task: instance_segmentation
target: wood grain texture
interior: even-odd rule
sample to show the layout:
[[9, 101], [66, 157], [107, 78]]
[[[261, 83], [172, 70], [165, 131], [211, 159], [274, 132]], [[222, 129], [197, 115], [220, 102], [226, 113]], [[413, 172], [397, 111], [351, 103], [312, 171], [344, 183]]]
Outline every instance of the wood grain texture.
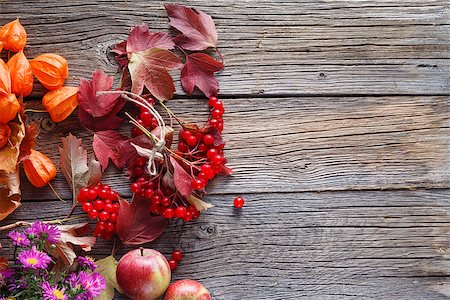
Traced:
[[[175, 279], [190, 278], [202, 281], [211, 291], [214, 299], [368, 299], [445, 299], [444, 295], [436, 291], [448, 282], [449, 264], [449, 239], [450, 219], [448, 212], [450, 205], [450, 190], [417, 191], [349, 192], [251, 194], [243, 196], [247, 199], [245, 208], [238, 212], [233, 209], [228, 196], [212, 196], [211, 202], [217, 205], [197, 221], [184, 226], [173, 221], [162, 237], [150, 245], [168, 255], [174, 247], [181, 246], [186, 256], [174, 274]], [[71, 205], [53, 201], [49, 202], [28, 202], [11, 216], [8, 221], [39, 218], [44, 215], [48, 218], [64, 217]], [[108, 255], [112, 246], [110, 242], [99, 242], [94, 251], [96, 258]], [[7, 253], [11, 253], [10, 244], [1, 237]], [[122, 249], [120, 255], [127, 249]]]
[[[321, 1], [219, 1], [209, 2], [197, 0], [183, 2], [203, 10], [212, 15], [217, 24], [220, 37], [220, 46], [226, 59], [226, 68], [219, 77], [222, 95], [320, 95], [405, 94], [448, 95], [450, 88], [449, 80], [450, 66], [449, 54], [450, 46], [450, 16], [448, 10], [448, 1]], [[20, 1], [0, 1], [0, 23], [20, 16], [29, 33], [29, 46], [26, 53], [31, 57], [40, 53], [45, 45], [45, 51], [54, 51], [67, 57], [71, 63], [71, 76], [68, 83], [75, 84], [79, 78], [89, 76], [93, 65], [113, 73], [117, 68], [111, 56], [107, 56], [110, 46], [124, 38], [132, 25], [147, 21], [154, 30], [168, 30], [163, 1], [72, 1], [67, 3], [54, 0], [34, 2]]]
[[[237, 98], [224, 100], [226, 109], [225, 120], [226, 125], [224, 139], [228, 141], [226, 147], [226, 155], [229, 159], [229, 164], [237, 173], [230, 178], [219, 179], [210, 190], [212, 194], [231, 193], [315, 191], [361, 189], [410, 189], [422, 187], [450, 187], [450, 96], [438, 97], [346, 97], [328, 98], [324, 97], [278, 98]], [[53, 160], [58, 161], [59, 155], [55, 149], [61, 138], [72, 132], [83, 139], [91, 151], [91, 134], [81, 129], [75, 116], [48, 132], [39, 135], [38, 149], [49, 155]], [[187, 99], [173, 99], [167, 105], [189, 122], [207, 120], [207, 106], [204, 100]], [[129, 181], [123, 176], [117, 176], [117, 171], [113, 167], [103, 175], [105, 180], [124, 195], [129, 196]], [[25, 185], [24, 199], [41, 199], [54, 198], [49, 190], [41, 194], [35, 193], [35, 188]], [[59, 172], [54, 184], [63, 197], [70, 197], [64, 177]], [[46, 114], [37, 114], [32, 117], [46, 125]], [[128, 126], [123, 133], [130, 135]]]

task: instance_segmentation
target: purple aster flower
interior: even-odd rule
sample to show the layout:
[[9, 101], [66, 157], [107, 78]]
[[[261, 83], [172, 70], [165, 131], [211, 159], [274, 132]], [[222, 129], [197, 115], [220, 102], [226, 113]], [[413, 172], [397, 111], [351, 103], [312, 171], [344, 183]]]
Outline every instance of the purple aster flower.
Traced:
[[88, 256], [84, 257], [78, 257], [78, 261], [80, 265], [81, 266], [85, 268], [89, 269], [92, 271], [94, 271], [97, 267], [95, 263], [94, 264], [94, 259], [91, 257]]
[[46, 253], [39, 251], [37, 251], [35, 246], [33, 246], [31, 250], [27, 250], [23, 251], [18, 255], [18, 259], [23, 266], [24, 268], [39, 269], [46, 269], [51, 261], [51, 259]]
[[25, 231], [26, 234], [36, 236], [42, 239], [46, 239], [47, 241], [51, 243], [55, 243], [59, 242], [61, 238], [61, 234], [60, 231], [57, 226], [49, 224], [44, 223], [39, 221], [35, 221], [30, 227], [28, 227]]
[[11, 231], [8, 233], [8, 237], [13, 241], [13, 245], [21, 247], [26, 247], [30, 245], [30, 241], [29, 240], [25, 234], [17, 231]]
[[65, 288], [59, 288], [56, 286], [51, 286], [48, 282], [44, 282], [41, 286], [42, 290], [42, 299], [45, 300], [67, 300], [68, 296], [63, 292], [65, 292]]
[[14, 274], [13, 270], [9, 269], [3, 269], [5, 270], [0, 270], [0, 287], [7, 285], [9, 281], [13, 278]]
[[85, 299], [93, 299], [99, 296], [102, 291], [106, 288], [106, 282], [102, 275], [98, 273], [91, 273], [84, 271], [79, 271], [78, 275], [72, 274], [69, 277], [68, 281], [71, 285], [72, 288], [77, 289], [82, 289], [84, 292], [80, 294], [78, 298], [76, 298], [80, 300]]

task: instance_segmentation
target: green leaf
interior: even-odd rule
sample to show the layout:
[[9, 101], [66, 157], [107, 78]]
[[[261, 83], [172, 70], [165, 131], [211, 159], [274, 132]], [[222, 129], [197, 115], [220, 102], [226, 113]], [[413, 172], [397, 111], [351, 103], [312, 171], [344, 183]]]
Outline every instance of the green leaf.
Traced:
[[96, 265], [99, 267], [95, 270], [99, 273], [105, 278], [107, 285], [106, 289], [100, 294], [101, 295], [95, 299], [97, 300], [110, 300], [114, 299], [115, 289], [120, 293], [122, 293], [121, 289], [117, 282], [116, 271], [118, 263], [116, 259], [112, 255], [107, 257], [100, 260], [96, 261]]

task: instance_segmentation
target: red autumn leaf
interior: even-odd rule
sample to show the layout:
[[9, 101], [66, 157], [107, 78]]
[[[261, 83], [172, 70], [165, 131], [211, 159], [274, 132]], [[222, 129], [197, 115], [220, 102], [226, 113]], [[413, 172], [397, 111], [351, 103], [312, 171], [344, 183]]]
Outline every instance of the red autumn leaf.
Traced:
[[131, 203], [123, 199], [120, 199], [120, 209], [118, 214], [118, 218], [116, 226], [119, 237], [124, 245], [140, 245], [155, 240], [164, 230], [168, 223], [168, 219], [158, 216], [150, 216], [148, 210], [149, 202], [145, 201], [143, 198], [135, 196]]
[[146, 24], [142, 24], [132, 28], [128, 37], [128, 39], [117, 44], [115, 46], [111, 51], [117, 54], [115, 59], [119, 65], [119, 69], [126, 67], [129, 61], [127, 56], [132, 52], [136, 52], [146, 50], [150, 48], [156, 48], [168, 50], [172, 49], [176, 46], [172, 39], [168, 34], [160, 32], [151, 32]]
[[87, 128], [94, 131], [110, 130], [117, 129], [120, 127], [124, 120], [121, 118], [115, 115], [122, 108], [124, 103], [120, 101], [109, 115], [103, 117], [95, 118], [85, 111], [80, 107], [78, 109], [78, 115], [80, 123], [83, 127]]
[[186, 171], [178, 162], [176, 159], [171, 156], [170, 157], [170, 161], [174, 169], [173, 176], [174, 183], [176, 188], [180, 193], [183, 196], [187, 198], [192, 194], [192, 188], [191, 184], [193, 179]]
[[223, 64], [215, 60], [209, 55], [202, 53], [194, 53], [186, 56], [186, 62], [181, 72], [181, 81], [183, 89], [191, 96], [196, 85], [207, 97], [209, 97], [217, 95], [219, 90], [219, 84], [217, 80], [214, 76], [214, 73], [223, 69]]
[[184, 49], [191, 50], [204, 50], [210, 47], [217, 47], [217, 33], [214, 22], [210, 16], [203, 12], [177, 4], [166, 4], [165, 7], [171, 23], [169, 24], [184, 34], [176, 37], [175, 42]]
[[103, 170], [106, 169], [109, 163], [109, 159], [111, 159], [118, 169], [124, 167], [119, 161], [116, 154], [120, 145], [124, 141], [128, 138], [121, 134], [116, 131], [110, 130], [106, 131], [99, 131], [94, 134], [93, 143], [93, 149], [95, 154], [101, 165]]
[[126, 45], [126, 50], [128, 53], [132, 52], [136, 52], [146, 50], [150, 48], [157, 48], [167, 50], [173, 49], [176, 46], [172, 39], [168, 34], [160, 32], [150, 32], [148, 25], [142, 24], [132, 28], [128, 37]]
[[35, 148], [36, 143], [36, 139], [39, 133], [39, 126], [36, 122], [32, 122], [25, 126], [25, 135], [20, 146], [19, 162], [23, 158], [27, 156], [31, 153], [31, 149]]
[[145, 86], [154, 97], [160, 100], [167, 100], [172, 98], [175, 90], [173, 79], [167, 71], [180, 68], [182, 64], [179, 58], [175, 54], [170, 51], [156, 48], [152, 48], [147, 50], [131, 53], [128, 67], [132, 81], [132, 92], [141, 95]]
[[128, 63], [128, 55], [126, 49], [126, 47], [127, 41], [125, 40], [116, 44], [115, 47], [110, 51], [116, 54], [115, 59], [119, 66], [119, 70], [126, 67]]
[[114, 78], [107, 76], [107, 74], [101, 70], [96, 70], [92, 75], [92, 80], [80, 79], [78, 96], [79, 106], [93, 117], [97, 118], [109, 115], [114, 109], [117, 103], [123, 101], [118, 94], [111, 94], [97, 95], [97, 92], [102, 91], [111, 91]]
[[[115, 158], [118, 162], [119, 165], [128, 165], [134, 158], [138, 156], [138, 153], [136, 149], [132, 144], [137, 145], [141, 147], [150, 149], [153, 147], [153, 143], [148, 137], [143, 134], [134, 137], [120, 143], [117, 150], [115, 154]], [[127, 167], [130, 168], [130, 166]]]

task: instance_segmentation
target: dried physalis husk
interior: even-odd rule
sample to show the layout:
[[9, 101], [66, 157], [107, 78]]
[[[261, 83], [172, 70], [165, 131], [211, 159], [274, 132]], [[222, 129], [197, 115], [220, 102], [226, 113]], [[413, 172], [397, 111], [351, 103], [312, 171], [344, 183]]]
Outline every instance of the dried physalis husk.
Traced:
[[5, 62], [1, 59], [0, 60], [0, 96], [5, 95], [3, 96], [8, 96], [11, 92], [11, 80], [9, 71], [7, 66]]
[[0, 94], [0, 123], [4, 123], [5, 124], [15, 118], [17, 114], [20, 109], [20, 104], [18, 100], [15, 95], [15, 94], [12, 93], [6, 96]]
[[9, 126], [7, 124], [1, 123], [0, 124], [0, 147], [1, 149], [4, 145], [5, 146], [9, 139], [11, 134], [11, 130]]
[[20, 24], [19, 19], [13, 21], [6, 24], [0, 28], [0, 39], [2, 46], [0, 44], [0, 52], [2, 49], [9, 50], [14, 52], [18, 52], [24, 49], [26, 44], [27, 36], [26, 32], [23, 26]]
[[39, 81], [43, 86], [49, 90], [54, 90], [63, 86], [64, 82], [68, 76], [68, 64], [65, 58], [59, 55], [51, 53], [46, 53], [38, 56], [32, 60], [30, 62], [33, 74]]
[[24, 160], [23, 163], [25, 173], [30, 182], [36, 187], [42, 187], [48, 184], [51, 180], [55, 178], [56, 174], [56, 168], [52, 161], [48, 157], [42, 153], [33, 149], [27, 159]]
[[9, 71], [11, 79], [11, 91], [17, 95], [27, 96], [31, 94], [33, 87], [33, 75], [30, 63], [24, 54], [23, 51], [19, 51], [8, 60], [7, 64]]
[[78, 87], [61, 87], [55, 90], [47, 92], [44, 96], [42, 100], [43, 105], [49, 113], [51, 118], [55, 122], [60, 122], [67, 118], [70, 114], [74, 111], [78, 104]]

